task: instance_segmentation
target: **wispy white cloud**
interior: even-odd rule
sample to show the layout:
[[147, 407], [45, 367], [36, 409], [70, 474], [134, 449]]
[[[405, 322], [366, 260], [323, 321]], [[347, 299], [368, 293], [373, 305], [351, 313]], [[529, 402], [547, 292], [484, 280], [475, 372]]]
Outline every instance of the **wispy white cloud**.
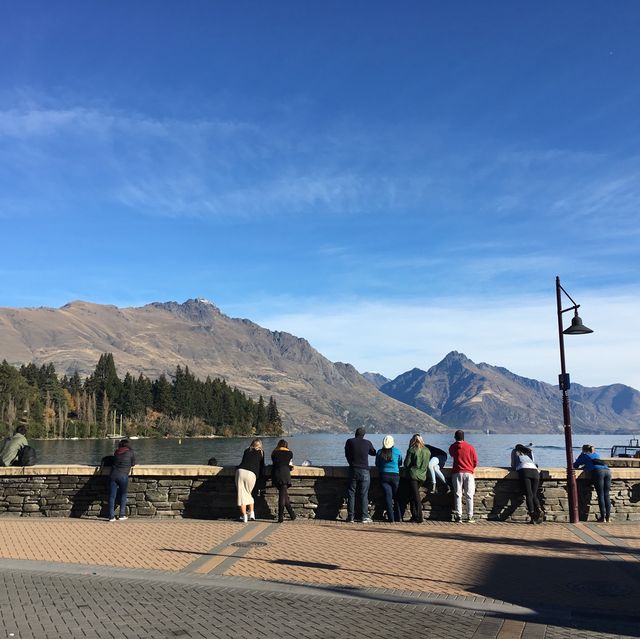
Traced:
[[[462, 352], [475, 361], [504, 366], [516, 374], [553, 383], [558, 379], [559, 359], [555, 297], [551, 291], [547, 297], [518, 296], [488, 300], [482, 298], [440, 299], [431, 303], [415, 303], [356, 299], [342, 301], [285, 299], [282, 312], [254, 307], [252, 319], [273, 330], [284, 330], [306, 338], [322, 353], [334, 361], [348, 361], [362, 371], [374, 371], [393, 377], [414, 367], [426, 369], [438, 362], [452, 349]], [[584, 385], [596, 386], [620, 382], [640, 389], [640, 374], [637, 364], [637, 354], [640, 350], [640, 337], [627, 328], [635, 325], [640, 309], [640, 290], [622, 290], [617, 292], [574, 291], [585, 323], [596, 331], [591, 335], [566, 338], [567, 365], [573, 380]], [[297, 308], [296, 312], [287, 312], [284, 308]]]

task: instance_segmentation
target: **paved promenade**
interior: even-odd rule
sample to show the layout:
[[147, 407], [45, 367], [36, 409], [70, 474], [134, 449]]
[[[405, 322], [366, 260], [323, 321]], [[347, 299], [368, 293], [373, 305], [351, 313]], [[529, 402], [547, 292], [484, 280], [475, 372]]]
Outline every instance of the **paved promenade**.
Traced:
[[174, 520], [130, 520], [113, 523], [88, 519], [1, 518], [0, 523], [0, 637], [35, 638], [52, 637], [253, 637], [447, 637], [485, 639], [640, 636], [640, 524], [545, 524], [538, 526], [510, 523], [352, 524], [316, 521], [235, 523], [228, 521]]

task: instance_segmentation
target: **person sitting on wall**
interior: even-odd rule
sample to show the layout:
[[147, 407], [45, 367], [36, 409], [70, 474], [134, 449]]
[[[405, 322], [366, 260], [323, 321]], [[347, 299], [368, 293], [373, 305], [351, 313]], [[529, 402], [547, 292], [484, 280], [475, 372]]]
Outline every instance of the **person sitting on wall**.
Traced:
[[19, 452], [23, 447], [28, 445], [28, 441], [26, 437], [26, 428], [23, 424], [16, 428], [14, 435], [5, 439], [2, 449], [0, 452], [0, 461], [2, 466], [11, 466], [18, 458]]

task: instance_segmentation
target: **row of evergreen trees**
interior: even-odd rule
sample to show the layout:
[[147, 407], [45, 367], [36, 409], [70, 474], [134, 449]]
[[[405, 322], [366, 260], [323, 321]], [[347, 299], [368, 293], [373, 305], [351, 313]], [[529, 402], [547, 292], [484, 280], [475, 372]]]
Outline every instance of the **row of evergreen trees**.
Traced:
[[282, 423], [275, 400], [272, 396], [266, 406], [262, 395], [257, 402], [223, 380], [207, 377], [205, 381], [197, 379], [188, 369], [177, 366], [175, 373], [170, 379], [164, 374], [153, 381], [141, 374], [136, 378], [128, 373], [120, 380], [111, 352], [101, 356], [93, 373], [83, 380], [76, 371], [73, 376], [59, 378], [52, 363], [38, 367], [31, 363], [18, 369], [4, 361], [0, 365], [0, 429], [10, 433], [19, 423], [27, 425], [31, 437], [103, 437], [113, 434], [148, 436], [249, 435], [282, 435]]

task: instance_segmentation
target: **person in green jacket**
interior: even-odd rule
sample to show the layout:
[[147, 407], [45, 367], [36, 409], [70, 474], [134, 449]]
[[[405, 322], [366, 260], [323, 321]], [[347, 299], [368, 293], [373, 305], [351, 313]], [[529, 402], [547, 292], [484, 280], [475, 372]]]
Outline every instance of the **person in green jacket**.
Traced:
[[430, 458], [430, 451], [426, 447], [423, 439], [419, 434], [415, 434], [411, 439], [405, 459], [405, 471], [410, 483], [410, 502], [412, 517], [411, 521], [418, 523], [423, 523], [423, 518], [422, 503], [420, 497], [420, 486], [424, 484], [426, 480]]
[[1, 464], [3, 466], [11, 466], [13, 462], [17, 459], [19, 451], [28, 444], [26, 437], [26, 427], [22, 425], [17, 427], [14, 435], [5, 439], [4, 444], [0, 452]]

